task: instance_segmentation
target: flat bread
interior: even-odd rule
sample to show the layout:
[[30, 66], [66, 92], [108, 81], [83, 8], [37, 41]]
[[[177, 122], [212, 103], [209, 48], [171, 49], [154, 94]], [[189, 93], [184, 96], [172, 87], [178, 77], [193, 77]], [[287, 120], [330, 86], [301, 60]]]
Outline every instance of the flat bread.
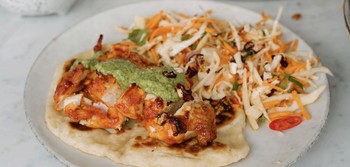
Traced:
[[[245, 125], [245, 117], [243, 109], [235, 109], [235, 119], [224, 126], [218, 127], [217, 132], [217, 137], [209, 147], [203, 148], [188, 148], [185, 144], [181, 144], [169, 147], [162, 144], [154, 139], [149, 138], [146, 130], [137, 124], [128, 123], [129, 128], [127, 128], [120, 133], [114, 134], [102, 129], [86, 129], [80, 130], [73, 127], [68, 118], [63, 115], [63, 112], [55, 110], [53, 95], [57, 85], [63, 73], [63, 64], [57, 68], [53, 78], [48, 97], [46, 108], [46, 113], [45, 117], [47, 126], [52, 133], [69, 145], [89, 154], [102, 157], [106, 157], [118, 163], [136, 166], [180, 166], [184, 167], [191, 166], [224, 166], [240, 160], [248, 155], [249, 147], [243, 132]], [[88, 58], [92, 56], [93, 51], [78, 54], [75, 58]]]

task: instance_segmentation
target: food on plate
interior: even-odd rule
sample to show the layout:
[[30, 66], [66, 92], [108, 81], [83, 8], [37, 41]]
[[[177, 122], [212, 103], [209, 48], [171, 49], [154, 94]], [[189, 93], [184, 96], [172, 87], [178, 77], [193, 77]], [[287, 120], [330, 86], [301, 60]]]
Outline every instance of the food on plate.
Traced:
[[[320, 65], [319, 60], [310, 53], [297, 52], [298, 39], [285, 43], [282, 39], [282, 28], [277, 24], [281, 11], [272, 25], [268, 24], [270, 17], [262, 13], [263, 19], [254, 25], [250, 24], [236, 25], [230, 22], [213, 18], [210, 11], [191, 17], [185, 14], [168, 11], [161, 11], [148, 19], [138, 15], [132, 27], [128, 28], [119, 26], [119, 30], [127, 34], [127, 39], [113, 44], [103, 44], [103, 36], [101, 35], [92, 51], [84, 52], [75, 56], [58, 67], [53, 78], [47, 104], [46, 120], [48, 128], [58, 137], [68, 144], [90, 154], [107, 157], [116, 162], [130, 165], [143, 166], [222, 166], [238, 161], [247, 156], [250, 149], [243, 133], [246, 117], [252, 129], [257, 130], [265, 121], [272, 130], [280, 131], [296, 127], [304, 119], [308, 120], [312, 118], [305, 105], [313, 103], [325, 89], [325, 85], [318, 86], [314, 82], [319, 72], [331, 73], [328, 69]], [[309, 87], [313, 87], [312, 93], [307, 93]]]

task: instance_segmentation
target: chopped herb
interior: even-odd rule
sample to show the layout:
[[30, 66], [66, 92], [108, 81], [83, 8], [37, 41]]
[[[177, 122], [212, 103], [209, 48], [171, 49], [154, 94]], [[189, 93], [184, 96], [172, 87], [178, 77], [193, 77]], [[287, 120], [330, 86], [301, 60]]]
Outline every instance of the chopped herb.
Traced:
[[258, 118], [258, 122], [264, 123], [266, 120], [266, 118], [262, 115]]
[[286, 78], [291, 82], [295, 84], [301, 88], [302, 89], [303, 89], [303, 85], [294, 77], [289, 74], [285, 73], [285, 78]]
[[287, 83], [288, 83], [287, 79], [283, 79], [280, 84], [279, 87], [283, 89], [286, 89], [287, 87]]
[[197, 45], [194, 44], [190, 46], [190, 48], [191, 50], [195, 50], [197, 46]]
[[277, 73], [272, 73], [274, 72], [271, 73], [273, 77], [277, 76], [278, 78], [279, 74]]
[[128, 39], [137, 44], [142, 46], [143, 45], [145, 44], [148, 36], [149, 31], [145, 29], [136, 29], [134, 30], [130, 33], [129, 34]]
[[191, 37], [190, 36], [189, 34], [185, 34], [181, 39], [183, 41], [187, 40]]
[[255, 53], [251, 50], [247, 52], [243, 57], [243, 58], [247, 58], [253, 56], [253, 53]]
[[230, 46], [232, 46], [236, 47], [236, 45], [235, 41], [230, 41], [228, 42]]
[[295, 77], [291, 76], [287, 79], [298, 86], [302, 89], [303, 89], [303, 86]]
[[235, 80], [232, 86], [232, 90], [234, 91], [238, 89], [239, 85], [237, 81], [238, 80]]
[[91, 60], [86, 60], [76, 59], [70, 68], [70, 70], [74, 69], [79, 63], [83, 65], [84, 67], [89, 68], [90, 66], [94, 66], [92, 65], [97, 63], [97, 58], [104, 54], [104, 52], [102, 51], [96, 51], [98, 52], [94, 52], [94, 54]]

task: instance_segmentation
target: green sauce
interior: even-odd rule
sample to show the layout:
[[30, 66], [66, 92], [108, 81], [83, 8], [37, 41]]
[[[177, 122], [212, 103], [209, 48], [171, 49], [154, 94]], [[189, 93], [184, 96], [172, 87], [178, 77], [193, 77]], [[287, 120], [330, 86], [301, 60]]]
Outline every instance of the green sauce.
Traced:
[[[105, 75], [111, 75], [116, 78], [120, 86], [125, 89], [129, 86], [134, 83], [145, 90], [148, 93], [161, 97], [165, 100], [175, 102], [180, 100], [180, 99], [176, 91], [176, 84], [179, 83], [184, 84], [185, 80], [185, 75], [176, 72], [173, 68], [169, 66], [165, 66], [157, 68], [139, 68], [128, 60], [123, 60], [119, 59], [103, 62], [99, 62], [95, 59], [97, 58], [93, 58], [89, 60], [85, 60], [79, 61], [82, 65], [92, 70], [96, 70], [101, 73]], [[176, 78], [168, 78], [163, 75], [163, 71], [172, 71], [176, 73]]]

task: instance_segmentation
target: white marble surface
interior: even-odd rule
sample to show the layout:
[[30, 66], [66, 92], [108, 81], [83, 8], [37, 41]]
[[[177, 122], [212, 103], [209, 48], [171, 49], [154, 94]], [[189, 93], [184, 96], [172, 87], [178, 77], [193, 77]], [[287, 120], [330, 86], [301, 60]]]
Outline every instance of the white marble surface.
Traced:
[[[0, 7], [0, 125], [0, 166], [64, 166], [45, 150], [36, 139], [28, 125], [25, 115], [23, 103], [23, 93], [26, 77], [32, 64], [45, 46], [57, 36], [71, 26], [95, 14], [111, 8], [126, 4], [138, 2], [140, 0], [122, 0], [118, 1], [108, 0], [101, 1], [85, 0], [78, 0], [69, 13], [65, 16], [27, 17], [22, 17], [7, 12]], [[221, 1], [225, 3], [238, 5], [257, 12], [264, 11], [270, 13], [275, 13], [279, 5], [286, 6], [280, 22], [302, 37], [315, 51], [321, 58], [322, 62], [332, 70], [335, 76], [330, 78], [331, 98], [330, 111], [327, 122], [318, 139], [308, 152], [293, 165], [298, 167], [309, 166], [350, 166], [350, 113], [347, 106], [350, 101], [349, 75], [350, 49], [349, 35], [346, 30], [341, 8], [342, 0], [307, 0], [281, 1]], [[290, 18], [295, 12], [301, 12], [302, 20], [296, 21]]]

